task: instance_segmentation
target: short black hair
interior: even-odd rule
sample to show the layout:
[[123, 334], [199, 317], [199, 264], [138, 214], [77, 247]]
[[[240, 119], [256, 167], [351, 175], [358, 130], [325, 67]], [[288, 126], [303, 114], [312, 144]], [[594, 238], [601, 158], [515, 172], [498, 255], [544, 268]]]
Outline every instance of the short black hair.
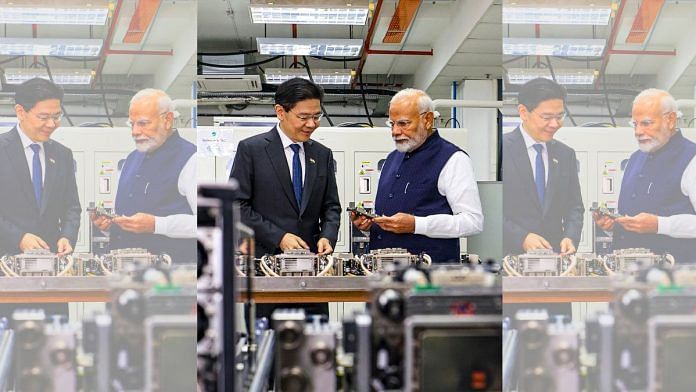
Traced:
[[275, 104], [281, 105], [286, 111], [291, 110], [298, 102], [310, 99], [317, 99], [321, 102], [323, 100], [324, 92], [320, 86], [311, 81], [297, 77], [288, 80], [278, 86], [275, 95]]
[[17, 86], [15, 94], [15, 102], [20, 105], [26, 110], [30, 110], [39, 102], [51, 99], [57, 99], [61, 102], [64, 96], [64, 92], [62, 88], [54, 83], [46, 79], [36, 77], [28, 80]]
[[534, 110], [541, 102], [556, 99], [561, 99], [565, 105], [567, 95], [567, 91], [564, 87], [552, 80], [544, 78], [536, 78], [526, 82], [521, 88], [518, 97], [518, 102], [526, 107], [530, 111]]

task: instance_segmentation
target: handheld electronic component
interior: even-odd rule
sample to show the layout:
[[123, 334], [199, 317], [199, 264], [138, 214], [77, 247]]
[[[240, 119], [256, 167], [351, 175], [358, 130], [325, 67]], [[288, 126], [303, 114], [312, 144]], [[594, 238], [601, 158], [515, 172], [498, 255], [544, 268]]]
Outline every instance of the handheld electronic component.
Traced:
[[613, 212], [604, 205], [600, 206], [597, 202], [593, 202], [592, 207], [590, 207], [590, 211], [594, 213], [614, 219], [618, 219], [624, 216], [621, 214], [615, 213]]
[[349, 207], [346, 208], [346, 211], [351, 212], [359, 216], [363, 216], [369, 219], [374, 219], [378, 217], [378, 215], [369, 212], [365, 209], [364, 208], [355, 206], [355, 203], [351, 202], [350, 204], [349, 202]]

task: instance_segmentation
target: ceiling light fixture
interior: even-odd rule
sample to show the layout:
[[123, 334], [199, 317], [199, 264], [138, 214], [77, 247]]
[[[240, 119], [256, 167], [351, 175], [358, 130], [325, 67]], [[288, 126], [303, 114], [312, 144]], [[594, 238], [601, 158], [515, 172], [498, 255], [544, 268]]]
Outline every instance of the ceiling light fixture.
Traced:
[[610, 6], [594, 7], [579, 7], [575, 8], [563, 7], [514, 7], [505, 6], [503, 9], [503, 23], [508, 24], [548, 24], [571, 25], [608, 25], [612, 10]]
[[[91, 83], [93, 72], [91, 69], [56, 69], [51, 72], [52, 79], [56, 84], [67, 85], [86, 85]], [[49, 80], [50, 79], [46, 69], [36, 68], [29, 69], [23, 68], [6, 68], [4, 74], [6, 84], [20, 84], [27, 80], [38, 77]]]
[[63, 8], [41, 7], [14, 7], [13, 6], [0, 6], [0, 23], [5, 24], [53, 24], [76, 25], [105, 25], [109, 9], [107, 7], [101, 8]]
[[603, 39], [561, 39], [539, 38], [503, 38], [503, 54], [508, 55], [520, 55], [565, 56], [601, 57], [607, 41]]
[[[329, 85], [344, 85], [352, 83], [353, 73], [352, 69], [315, 69], [317, 70], [311, 70], [313, 81], [318, 84]], [[264, 70], [266, 82], [272, 84], [279, 84], [296, 77], [303, 78], [309, 80], [309, 76], [305, 69], [297, 68], [287, 68], [283, 69], [277, 68], [268, 68]]]
[[82, 56], [91, 57], [98, 56], [101, 50], [103, 41], [100, 39], [63, 39], [41, 38], [0, 38], [0, 55], [14, 56], [19, 55], [56, 56]]
[[327, 56], [350, 57], [359, 55], [362, 48], [362, 39], [313, 39], [291, 38], [267, 38], [257, 37], [257, 48], [260, 54], [267, 55], [304, 55]]
[[281, 0], [274, 2], [270, 2], [263, 0], [251, 0], [250, 11], [253, 23], [276, 24], [317, 24], [340, 25], [362, 25], [366, 23], [369, 12], [369, 4], [367, 0], [355, 0], [349, 2], [345, 0], [324, 0], [319, 3], [315, 1], [311, 2], [304, 0]]
[[[586, 85], [593, 84], [596, 76], [596, 71], [592, 69], [555, 69], [554, 72], [556, 83], [567, 85]], [[533, 79], [540, 78], [553, 79], [550, 70], [537, 68], [532, 69], [528, 68], [511, 68], [507, 70], [508, 83], [513, 84], [523, 84]]]

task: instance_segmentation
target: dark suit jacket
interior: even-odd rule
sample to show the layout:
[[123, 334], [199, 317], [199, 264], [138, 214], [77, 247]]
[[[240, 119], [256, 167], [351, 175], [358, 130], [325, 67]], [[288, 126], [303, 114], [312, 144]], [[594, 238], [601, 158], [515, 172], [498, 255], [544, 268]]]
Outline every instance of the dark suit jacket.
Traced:
[[64, 236], [69, 239], [73, 248], [77, 239], [80, 222], [81, 208], [77, 189], [73, 156], [71, 150], [56, 141], [50, 140], [44, 143], [45, 155], [45, 164], [44, 183], [41, 206], [37, 205], [31, 180], [29, 169], [17, 127], [0, 135], [0, 183], [2, 187], [0, 199], [0, 254], [20, 254], [19, 244], [24, 234], [31, 233], [40, 237], [56, 252], [56, 241]]
[[297, 205], [293, 191], [290, 173], [280, 137], [275, 127], [271, 131], [242, 140], [238, 147], [230, 176], [239, 182], [240, 206], [242, 221], [255, 230], [256, 248], [256, 256], [282, 253], [278, 246], [284, 234], [288, 232], [299, 236], [316, 252], [318, 238], [328, 238], [334, 248], [337, 239], [341, 210], [336, 183], [332, 151], [316, 141], [310, 140], [303, 144], [305, 153], [305, 176], [301, 206]]
[[506, 254], [523, 254], [522, 243], [528, 233], [535, 233], [545, 238], [558, 253], [561, 240], [566, 237], [571, 238], [577, 248], [581, 236], [584, 210], [578, 176], [578, 169], [575, 151], [561, 142], [554, 140], [546, 143], [548, 150], [548, 176], [543, 207], [539, 202], [532, 170], [525, 143], [519, 126], [513, 132], [503, 135], [503, 192], [504, 244]]

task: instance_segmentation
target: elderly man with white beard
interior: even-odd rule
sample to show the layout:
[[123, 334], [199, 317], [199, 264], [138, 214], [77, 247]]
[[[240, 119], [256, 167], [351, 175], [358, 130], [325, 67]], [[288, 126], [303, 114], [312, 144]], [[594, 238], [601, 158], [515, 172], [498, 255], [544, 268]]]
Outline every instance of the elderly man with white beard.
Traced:
[[375, 213], [380, 216], [374, 219], [368, 219], [363, 216], [352, 215], [353, 224], [361, 230], [370, 232], [370, 250], [391, 247], [405, 248], [412, 254], [427, 253], [435, 263], [458, 262], [460, 257], [459, 238], [480, 233], [483, 229], [483, 219], [480, 200], [471, 160], [463, 150], [442, 138], [434, 127], [434, 107], [432, 99], [423, 91], [415, 89], [406, 89], [397, 93], [390, 102], [388, 125], [391, 129], [396, 149], [388, 155], [382, 170], [375, 203]]
[[182, 138], [173, 126], [174, 119], [178, 114], [171, 99], [165, 92], [155, 89], [145, 89], [138, 92], [130, 101], [128, 125], [131, 129], [136, 149], [128, 155], [120, 174], [114, 208], [117, 217], [110, 219], [106, 217], [92, 215], [91, 220], [101, 231], [110, 231], [110, 249], [138, 247], [146, 249], [152, 253], [168, 253], [175, 263], [191, 263], [195, 262], [196, 212], [196, 146]]
[[696, 263], [696, 143], [686, 139], [677, 127], [677, 103], [668, 92], [657, 89], [648, 89], [643, 91], [633, 101], [631, 124], [640, 149], [632, 154], [626, 167], [618, 202], [618, 212], [625, 216], [615, 219], [595, 214], [594, 218], [598, 225], [606, 230], [613, 230], [613, 244], [615, 249], [638, 247], [648, 248], [656, 253], [671, 253], [678, 263]]

